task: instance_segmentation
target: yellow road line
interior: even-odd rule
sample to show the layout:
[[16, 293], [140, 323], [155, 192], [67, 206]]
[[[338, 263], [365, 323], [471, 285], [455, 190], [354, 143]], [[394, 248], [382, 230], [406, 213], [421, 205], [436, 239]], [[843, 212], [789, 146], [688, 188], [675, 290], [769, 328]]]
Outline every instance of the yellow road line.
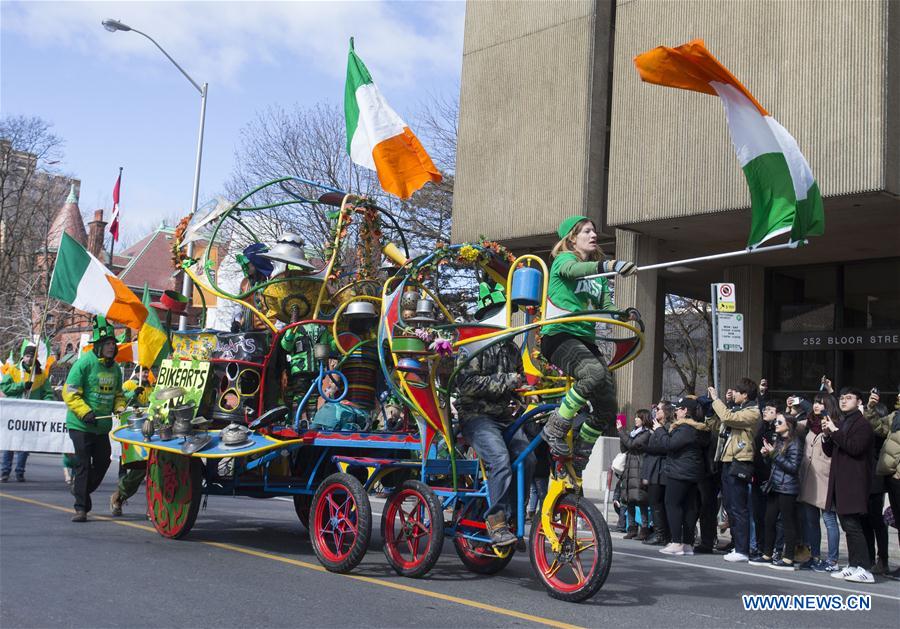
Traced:
[[[457, 604], [505, 616], [511, 617], [561, 629], [580, 629], [579, 626], [548, 618], [533, 615], [488, 604], [477, 601], [371, 577], [349, 574], [331, 574], [362, 582]], [[226, 543], [203, 541], [198, 541], [198, 543], [213, 547], [282, 563], [319, 572], [329, 572], [320, 565]], [[0, 497], [72, 514], [72, 509], [58, 506], [53, 504], [0, 492]], [[156, 533], [155, 527], [103, 516], [90, 515], [91, 519]]]

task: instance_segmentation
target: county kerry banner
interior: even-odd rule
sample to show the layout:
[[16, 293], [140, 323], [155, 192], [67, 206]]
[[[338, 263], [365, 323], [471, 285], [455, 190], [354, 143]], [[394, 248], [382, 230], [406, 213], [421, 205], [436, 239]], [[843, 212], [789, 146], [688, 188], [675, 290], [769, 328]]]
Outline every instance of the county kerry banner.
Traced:
[[59, 453], [73, 453], [74, 449], [66, 428], [66, 405], [62, 402], [0, 398], [0, 450]]

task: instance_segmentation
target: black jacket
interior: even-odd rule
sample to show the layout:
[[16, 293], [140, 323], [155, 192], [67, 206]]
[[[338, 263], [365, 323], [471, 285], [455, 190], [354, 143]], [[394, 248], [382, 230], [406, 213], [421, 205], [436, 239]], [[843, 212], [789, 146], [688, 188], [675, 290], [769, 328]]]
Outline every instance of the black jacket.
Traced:
[[871, 479], [871, 452], [873, 440], [873, 431], [869, 423], [860, 412], [855, 410], [845, 416], [838, 424], [839, 430], [823, 439], [823, 450], [826, 455], [831, 457], [831, 463], [826, 510], [833, 510], [840, 515], [867, 513]]
[[782, 442], [776, 446], [773, 456], [767, 457], [771, 462], [771, 472], [767, 484], [767, 490], [783, 494], [798, 495], [800, 491], [799, 470], [805, 447], [798, 438], [793, 438], [788, 442]]
[[648, 498], [645, 486], [642, 482], [642, 466], [645, 448], [651, 437], [651, 430], [644, 430], [632, 437], [623, 428], [618, 431], [621, 443], [621, 450], [626, 453], [626, 463], [622, 478], [623, 490], [626, 502], [643, 505], [647, 503]]
[[754, 440], [754, 459], [753, 463], [754, 473], [754, 484], [760, 487], [764, 485], [769, 478], [771, 471], [772, 462], [771, 458], [760, 455], [764, 439], [769, 443], [775, 445], [777, 438], [777, 434], [775, 430], [774, 421], [770, 422], [760, 420]]
[[667, 433], [666, 427], [659, 427], [653, 431], [646, 446], [642, 464], [641, 473], [642, 480], [646, 480], [650, 484], [656, 484], [665, 485], [666, 465], [666, 459], [667, 449], [662, 440]]
[[689, 481], [699, 481], [707, 476], [706, 449], [709, 442], [710, 433], [706, 424], [689, 419], [676, 420], [672, 425], [671, 430], [660, 436], [660, 443], [667, 449], [666, 470], [667, 478]]

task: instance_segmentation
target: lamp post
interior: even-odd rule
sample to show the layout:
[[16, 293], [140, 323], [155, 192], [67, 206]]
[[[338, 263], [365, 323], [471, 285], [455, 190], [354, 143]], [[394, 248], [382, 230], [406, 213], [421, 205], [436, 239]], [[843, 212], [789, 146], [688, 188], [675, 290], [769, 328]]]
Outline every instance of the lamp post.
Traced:
[[[208, 84], [199, 85], [152, 37], [117, 20], [107, 19], [102, 22], [103, 27], [110, 32], [123, 31], [132, 31], [141, 35], [151, 41], [182, 74], [200, 94], [201, 100], [199, 129], [191, 208], [190, 213], [191, 217], [196, 211], [198, 202], [205, 120], [206, 104], [208, 88]], [[182, 292], [192, 302], [193, 282], [189, 275], [185, 272], [183, 277]], [[179, 319], [179, 330], [185, 330], [187, 326], [187, 316], [183, 313]], [[193, 257], [194, 244], [192, 240], [188, 245], [186, 254], [189, 259]]]

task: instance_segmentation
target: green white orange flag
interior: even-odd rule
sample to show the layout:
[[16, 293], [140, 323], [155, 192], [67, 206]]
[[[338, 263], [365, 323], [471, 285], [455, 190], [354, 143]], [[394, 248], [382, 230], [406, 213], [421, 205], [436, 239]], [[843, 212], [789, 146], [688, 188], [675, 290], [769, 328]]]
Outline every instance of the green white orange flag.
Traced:
[[347, 133], [347, 150], [353, 162], [377, 172], [381, 186], [384, 190], [405, 200], [428, 182], [440, 182], [442, 177], [418, 139], [395, 111], [390, 107], [377, 87], [362, 60], [356, 55], [351, 37], [348, 61], [344, 104]]
[[49, 295], [87, 313], [104, 316], [109, 320], [123, 324], [135, 330], [140, 329], [147, 317], [147, 309], [130, 289], [82, 246], [67, 233], [63, 233], [60, 243], [51, 280]]
[[824, 233], [824, 211], [821, 195], [808, 163], [794, 138], [762, 106], [739, 80], [706, 49], [703, 40], [698, 39], [674, 48], [660, 46], [635, 57], [634, 61], [642, 80], [655, 84], [719, 96], [724, 106], [728, 125], [737, 156], [749, 185], [752, 216], [748, 247], [753, 248], [778, 235], [789, 232], [791, 243], [800, 243], [808, 237]]
[[144, 367], [151, 368], [168, 355], [171, 350], [166, 332], [155, 310], [150, 305], [151, 299], [148, 287], [145, 283], [142, 301], [148, 311], [148, 315], [138, 334], [137, 345], [138, 349], [136, 362]]

